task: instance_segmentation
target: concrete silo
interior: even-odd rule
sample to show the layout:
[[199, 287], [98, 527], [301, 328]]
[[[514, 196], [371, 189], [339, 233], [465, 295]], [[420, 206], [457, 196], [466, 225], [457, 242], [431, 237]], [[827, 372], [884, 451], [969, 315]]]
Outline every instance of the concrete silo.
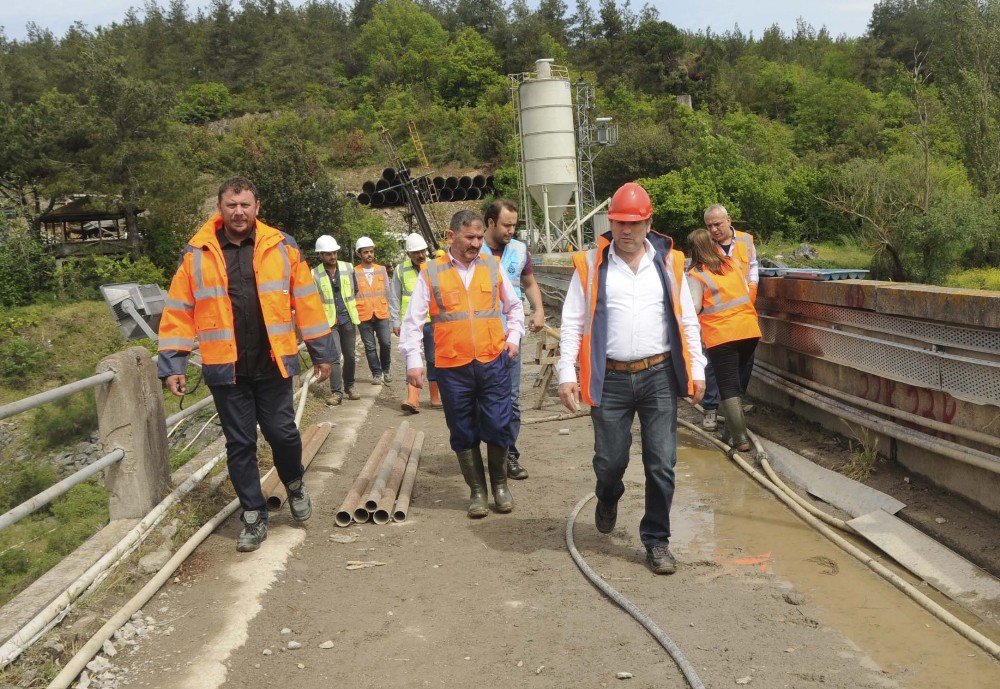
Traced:
[[[576, 141], [572, 92], [567, 69], [553, 65], [551, 58], [536, 61], [534, 72], [511, 75], [520, 141], [523, 215], [527, 225], [529, 243], [542, 243], [546, 251], [558, 250], [568, 242], [579, 248], [582, 243], [579, 221], [579, 201]], [[538, 225], [533, 213], [532, 203], [543, 213], [542, 225]]]

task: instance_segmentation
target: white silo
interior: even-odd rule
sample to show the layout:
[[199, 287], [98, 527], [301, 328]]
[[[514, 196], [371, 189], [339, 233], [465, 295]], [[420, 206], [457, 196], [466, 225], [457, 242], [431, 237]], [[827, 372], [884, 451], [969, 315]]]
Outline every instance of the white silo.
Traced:
[[[527, 194], [544, 213], [543, 228], [535, 228], [529, 207], [524, 209], [529, 231], [542, 230], [542, 239], [548, 252], [560, 246], [568, 234], [580, 246], [577, 195], [578, 197], [577, 150], [571, 86], [567, 69], [552, 65], [552, 59], [542, 59], [535, 62], [535, 72], [511, 76], [515, 78], [522, 161], [523, 181]], [[565, 218], [568, 210], [572, 218]]]

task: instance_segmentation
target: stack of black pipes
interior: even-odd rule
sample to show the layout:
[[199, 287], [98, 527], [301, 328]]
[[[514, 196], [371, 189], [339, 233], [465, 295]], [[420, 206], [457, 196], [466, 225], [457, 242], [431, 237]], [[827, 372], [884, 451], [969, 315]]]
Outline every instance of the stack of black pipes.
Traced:
[[[443, 202], [473, 200], [488, 198], [495, 195], [494, 177], [479, 174], [472, 176], [450, 176], [420, 177], [414, 180], [421, 203], [429, 203], [432, 199], [431, 186], [435, 190], [437, 200]], [[363, 182], [361, 193], [355, 197], [359, 204], [376, 208], [380, 208], [406, 205], [406, 200], [397, 171], [392, 168], [386, 168], [379, 180]]]

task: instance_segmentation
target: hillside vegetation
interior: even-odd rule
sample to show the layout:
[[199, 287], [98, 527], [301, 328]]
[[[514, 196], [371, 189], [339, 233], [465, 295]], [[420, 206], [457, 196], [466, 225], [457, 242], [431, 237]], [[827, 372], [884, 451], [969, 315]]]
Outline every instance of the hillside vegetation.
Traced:
[[[0, 39], [0, 193], [17, 220], [5, 224], [0, 266], [18, 266], [2, 275], [0, 303], [27, 303], [58, 285], [51, 262], [22, 260], [39, 254], [33, 233], [51, 200], [67, 193], [102, 192], [143, 213], [134, 257], [170, 273], [181, 243], [204, 215], [204, 202], [220, 178], [240, 171], [260, 184], [265, 218], [292, 232], [306, 247], [321, 232], [352, 238], [373, 223], [367, 210], [345, 203], [337, 171], [387, 164], [378, 141], [377, 126], [386, 126], [407, 159], [413, 159], [406, 122], [415, 123], [433, 164], [490, 167], [507, 193], [515, 187], [513, 123], [507, 74], [531, 69], [536, 58], [551, 57], [596, 86], [599, 109], [621, 123], [621, 142], [597, 158], [598, 195], [605, 196], [625, 180], [643, 179], [655, 199], [657, 227], [680, 237], [700, 223], [700, 211], [711, 202], [725, 202], [736, 220], [769, 242], [850, 241], [863, 247], [876, 277], [940, 283], [959, 270], [967, 283], [1000, 263], [997, 202], [1000, 180], [1000, 0], [884, 0], [875, 6], [866, 36], [835, 37], [802, 21], [790, 36], [775, 27], [756, 37], [738, 30], [682, 32], [647, 4], [637, 12], [628, 2], [541, 0], [533, 10], [522, 0], [358, 0], [352, 5], [315, 0], [296, 7], [274, 0], [219, 0], [193, 15], [177, 0], [165, 6], [152, 1], [105, 27], [74, 26], [62, 37], [33, 26], [25, 40]], [[676, 104], [680, 93], [692, 96], [693, 110]]]

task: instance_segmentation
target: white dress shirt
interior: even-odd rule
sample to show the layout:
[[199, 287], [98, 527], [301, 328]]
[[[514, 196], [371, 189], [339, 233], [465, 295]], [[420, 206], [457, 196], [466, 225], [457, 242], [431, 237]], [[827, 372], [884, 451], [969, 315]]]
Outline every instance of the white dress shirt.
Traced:
[[[407, 370], [423, 367], [423, 326], [429, 313], [430, 292], [425, 279], [421, 276], [416, 282], [410, 300], [408, 308], [400, 327], [399, 350], [405, 358]], [[502, 305], [502, 311], [506, 320], [507, 333], [506, 341], [518, 345], [524, 333], [524, 309], [509, 280], [503, 278], [502, 273], [498, 273], [500, 277], [499, 295]], [[467, 290], [473, 276], [475, 267], [484, 260], [494, 260], [479, 256], [471, 263], [465, 264], [455, 259], [449, 252], [448, 257], [452, 266], [457, 270]]]
[[[618, 257], [612, 241], [609, 252], [606, 286], [607, 314], [607, 358], [623, 361], [632, 361], [669, 351], [668, 335], [662, 319], [665, 309], [663, 287], [653, 261], [658, 260], [655, 249], [647, 238], [645, 242], [646, 253], [641, 260], [637, 271], [633, 273], [626, 261]], [[575, 270], [564, 301], [560, 331], [560, 357], [557, 367], [560, 383], [577, 382], [576, 366], [581, 342], [583, 321], [588, 306], [579, 273]], [[682, 280], [680, 287], [682, 337], [686, 340], [691, 361], [691, 380], [704, 380], [706, 360], [702, 350], [699, 321], [686, 280]]]

